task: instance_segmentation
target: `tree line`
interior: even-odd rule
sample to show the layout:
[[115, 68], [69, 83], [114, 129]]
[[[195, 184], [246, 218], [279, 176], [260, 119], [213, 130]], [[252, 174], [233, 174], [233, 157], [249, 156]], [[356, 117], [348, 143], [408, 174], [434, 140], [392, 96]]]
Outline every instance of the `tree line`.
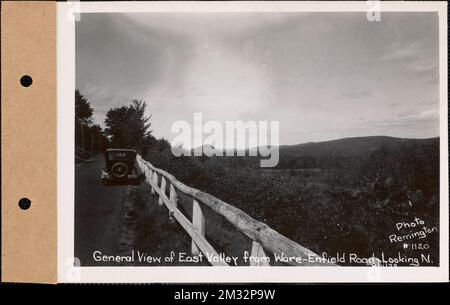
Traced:
[[75, 90], [75, 144], [77, 148], [80, 148], [84, 151], [94, 153], [103, 151], [108, 144], [108, 140], [101, 126], [94, 123], [93, 109], [87, 99], [87, 98], [82, 95], [79, 90]]
[[103, 152], [106, 148], [124, 148], [135, 149], [144, 155], [152, 147], [158, 147], [158, 143], [162, 143], [169, 144], [165, 139], [158, 139], [152, 136], [151, 125], [150, 120], [151, 116], [146, 115], [147, 104], [144, 100], [133, 99], [129, 104], [109, 109], [104, 120], [104, 128], [94, 122], [94, 110], [86, 97], [77, 89], [75, 92], [75, 143], [76, 147], [88, 152], [95, 153]]

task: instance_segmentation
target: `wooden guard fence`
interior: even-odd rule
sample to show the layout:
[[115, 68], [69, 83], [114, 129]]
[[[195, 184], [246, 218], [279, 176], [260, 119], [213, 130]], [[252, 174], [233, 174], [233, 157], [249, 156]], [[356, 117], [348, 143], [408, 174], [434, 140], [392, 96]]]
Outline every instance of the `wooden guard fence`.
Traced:
[[[191, 251], [193, 255], [197, 255], [201, 252], [206, 256], [220, 256], [205, 238], [205, 221], [202, 209], [203, 204], [216, 213], [222, 216], [238, 230], [246, 235], [252, 240], [252, 244], [250, 256], [258, 259], [250, 260], [250, 266], [269, 266], [264, 257], [266, 257], [265, 250], [281, 256], [282, 254], [286, 257], [297, 257], [302, 258], [302, 263], [292, 260], [286, 263], [290, 265], [301, 265], [306, 266], [319, 265], [323, 266], [326, 265], [333, 266], [334, 264], [328, 263], [315, 253], [291, 240], [277, 232], [264, 223], [254, 219], [241, 210], [209, 194], [185, 185], [177, 180], [174, 176], [163, 170], [155, 167], [149, 162], [144, 160], [139, 154], [136, 159], [139, 167], [145, 175], [146, 181], [151, 187], [151, 194], [157, 193], [159, 206], [164, 204], [169, 211], [169, 215], [175, 219], [192, 238]], [[192, 223], [177, 207], [178, 198], [176, 190], [180, 191], [192, 199]], [[228, 266], [226, 262], [209, 261], [210, 264], [216, 266]]]

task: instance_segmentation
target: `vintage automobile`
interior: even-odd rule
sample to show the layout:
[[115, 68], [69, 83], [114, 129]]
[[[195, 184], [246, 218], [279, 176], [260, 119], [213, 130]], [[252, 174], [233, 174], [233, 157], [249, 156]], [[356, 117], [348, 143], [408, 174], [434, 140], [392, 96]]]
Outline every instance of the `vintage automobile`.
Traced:
[[106, 166], [102, 169], [101, 178], [102, 185], [106, 185], [114, 183], [121, 184], [138, 184], [142, 180], [143, 174], [140, 174], [135, 164], [136, 155], [136, 151], [131, 149], [107, 149], [104, 154]]

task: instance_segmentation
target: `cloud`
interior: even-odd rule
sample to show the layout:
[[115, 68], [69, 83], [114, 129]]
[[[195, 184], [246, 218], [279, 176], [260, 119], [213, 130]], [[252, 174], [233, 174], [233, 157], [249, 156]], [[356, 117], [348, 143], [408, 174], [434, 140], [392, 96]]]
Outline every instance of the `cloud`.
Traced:
[[337, 100], [346, 99], [360, 99], [367, 98], [371, 96], [372, 96], [372, 92], [369, 90], [353, 90], [355, 91], [350, 91], [342, 94], [342, 95], [337, 98]]
[[383, 55], [379, 59], [380, 62], [386, 65], [398, 67], [398, 71], [394, 72], [398, 76], [400, 72], [405, 79], [421, 79], [425, 85], [437, 85], [439, 78], [438, 74], [439, 68], [439, 63], [437, 49], [437, 42], [435, 47], [433, 47], [434, 42], [427, 42], [424, 40], [414, 40], [416, 41], [402, 42], [396, 42], [392, 44], [385, 50]]
[[427, 100], [419, 102], [419, 105], [438, 105], [439, 103], [439, 101], [437, 100]]
[[[151, 19], [148, 14], [139, 14], [129, 15], [128, 21], [135, 23], [144, 28], [158, 28], [164, 31], [179, 35], [192, 37], [197, 36], [203, 36], [205, 32], [214, 34], [221, 33], [240, 32], [249, 30], [250, 31], [266, 26], [275, 27], [286, 22], [289, 17], [283, 12], [260, 13], [246, 12], [233, 13], [213, 12], [207, 14], [191, 12], [189, 13], [151, 13]], [[306, 18], [311, 14], [307, 13], [294, 13], [290, 18], [298, 19], [300, 17]], [[230, 22], [216, 22], [220, 19], [222, 19], [225, 14]]]
[[379, 126], [401, 125], [408, 124], [408, 125], [413, 123], [422, 124], [426, 122], [438, 122], [439, 118], [439, 109], [430, 109], [422, 111], [411, 110], [409, 111], [405, 111], [384, 120], [378, 121]]
[[398, 136], [412, 138], [425, 138], [439, 136], [439, 110], [432, 108], [421, 112], [412, 110], [413, 111], [408, 111], [379, 120], [372, 120], [364, 122], [355, 123], [354, 128], [363, 134], [372, 134]]
[[380, 61], [387, 61], [408, 60], [416, 58], [424, 53], [424, 47], [420, 41], [416, 41], [405, 44], [400, 44], [396, 42], [389, 47], [384, 55], [381, 56]]
[[96, 100], [107, 99], [111, 97], [112, 95], [111, 90], [106, 87], [95, 84], [89, 83], [91, 82], [86, 82], [85, 84], [81, 86], [82, 90], [82, 93], [87, 96], [91, 99]]
[[402, 112], [396, 115], [398, 116], [396, 117], [400, 118], [409, 117], [407, 116], [415, 115], [419, 113], [418, 111], [411, 110], [409, 111]]

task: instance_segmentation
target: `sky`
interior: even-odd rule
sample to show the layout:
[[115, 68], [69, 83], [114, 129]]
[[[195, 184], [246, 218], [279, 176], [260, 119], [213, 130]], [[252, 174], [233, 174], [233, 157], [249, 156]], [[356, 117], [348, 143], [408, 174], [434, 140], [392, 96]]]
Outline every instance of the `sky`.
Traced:
[[202, 112], [204, 121], [279, 121], [281, 145], [329, 140], [347, 137], [381, 135], [410, 138], [438, 137], [439, 99], [438, 13], [382, 13], [380, 22], [368, 22], [365, 12], [296, 13], [292, 12], [262, 13], [84, 13], [76, 24], [76, 86], [92, 105], [96, 122], [102, 126], [107, 112], [111, 108], [129, 104], [132, 99], [142, 99], [148, 103], [147, 115], [151, 115], [153, 136], [172, 140], [176, 135], [171, 132], [171, 125], [178, 120], [193, 122], [194, 112]]

